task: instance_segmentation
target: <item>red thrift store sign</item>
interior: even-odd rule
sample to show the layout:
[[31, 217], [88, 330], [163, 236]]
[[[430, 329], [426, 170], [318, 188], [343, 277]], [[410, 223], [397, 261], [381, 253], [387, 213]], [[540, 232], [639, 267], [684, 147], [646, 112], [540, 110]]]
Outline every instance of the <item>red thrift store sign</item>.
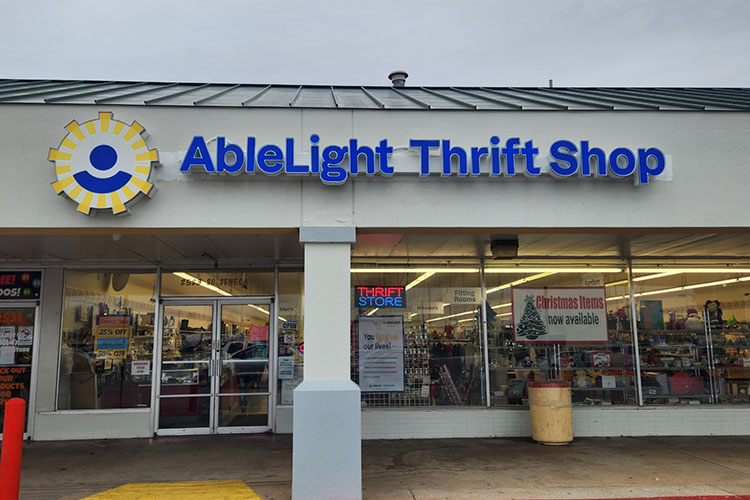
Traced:
[[606, 343], [608, 339], [607, 330], [606, 304], [604, 287], [512, 287], [512, 307], [514, 334], [515, 341], [521, 343]]

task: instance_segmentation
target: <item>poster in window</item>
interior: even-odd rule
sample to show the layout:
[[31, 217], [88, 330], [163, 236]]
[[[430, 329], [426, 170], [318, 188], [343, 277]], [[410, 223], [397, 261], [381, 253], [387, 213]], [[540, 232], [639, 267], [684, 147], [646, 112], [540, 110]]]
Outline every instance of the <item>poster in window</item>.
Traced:
[[521, 343], [604, 343], [608, 342], [605, 287], [513, 287], [511, 295], [514, 332], [515, 341]]
[[294, 356], [278, 356], [278, 378], [283, 380], [294, 379]]
[[403, 316], [399, 315], [393, 316], [360, 316], [358, 323], [359, 367], [359, 384], [362, 392], [404, 392], [404, 331]]
[[17, 334], [17, 345], [25, 346], [32, 345], [33, 341], [33, 326], [19, 326]]
[[0, 365], [11, 365], [15, 363], [15, 346], [0, 346]]
[[99, 316], [97, 319], [97, 325], [94, 329], [95, 345], [95, 355], [96, 359], [101, 360], [123, 359], [127, 356], [133, 329], [130, 316], [124, 315], [113, 315], [109, 316]]
[[0, 326], [0, 346], [16, 346], [16, 326]]
[[267, 341], [269, 337], [269, 331], [268, 326], [254, 325], [250, 327], [250, 341]]
[[41, 271], [26, 271], [22, 272], [0, 272], [0, 300], [39, 299], [41, 286]]

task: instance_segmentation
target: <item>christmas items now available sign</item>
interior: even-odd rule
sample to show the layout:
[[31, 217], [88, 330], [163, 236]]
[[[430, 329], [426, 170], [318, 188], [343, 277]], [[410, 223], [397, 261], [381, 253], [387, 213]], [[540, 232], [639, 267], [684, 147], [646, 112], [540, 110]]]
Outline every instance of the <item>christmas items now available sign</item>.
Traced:
[[607, 331], [605, 291], [603, 287], [512, 287], [512, 310], [515, 341], [521, 343], [606, 343], [608, 339]]

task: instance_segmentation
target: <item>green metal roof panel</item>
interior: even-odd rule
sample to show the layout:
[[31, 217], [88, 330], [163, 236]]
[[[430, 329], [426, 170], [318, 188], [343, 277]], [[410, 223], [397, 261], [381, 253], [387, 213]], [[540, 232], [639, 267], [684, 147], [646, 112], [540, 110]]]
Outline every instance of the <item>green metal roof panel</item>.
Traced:
[[358, 109], [464, 110], [623, 111], [750, 111], [750, 88], [710, 88], [562, 87], [558, 88], [484, 87], [453, 87], [447, 86], [423, 87], [290, 85], [258, 84], [97, 81], [0, 79], [0, 103], [95, 104], [169, 106], [253, 107], [263, 108]]

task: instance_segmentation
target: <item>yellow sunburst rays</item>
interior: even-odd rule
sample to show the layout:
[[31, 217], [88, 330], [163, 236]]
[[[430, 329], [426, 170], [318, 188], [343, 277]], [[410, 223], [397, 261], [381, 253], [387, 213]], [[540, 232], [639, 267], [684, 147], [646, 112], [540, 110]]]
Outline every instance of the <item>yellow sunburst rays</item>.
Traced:
[[[114, 214], [123, 214], [128, 212], [127, 203], [142, 193], [148, 197], [154, 190], [154, 186], [149, 181], [152, 167], [158, 162], [158, 153], [156, 149], [149, 149], [142, 135], [144, 127], [134, 120], [131, 126], [112, 118], [112, 112], [99, 112], [99, 118], [79, 124], [74, 120], [64, 127], [69, 132], [62, 141], [58, 149], [51, 148], [47, 159], [54, 162], [57, 180], [51, 184], [57, 194], [65, 193], [69, 198], [78, 203], [77, 210], [85, 214], [90, 214], [92, 208], [98, 210], [111, 209]], [[100, 143], [110, 145], [119, 141], [129, 153], [118, 158], [118, 169], [115, 173], [123, 171], [131, 175], [129, 181], [123, 187], [108, 193], [92, 192], [79, 184], [73, 175], [85, 169], [89, 161], [78, 149], [83, 142], [92, 139]]]

